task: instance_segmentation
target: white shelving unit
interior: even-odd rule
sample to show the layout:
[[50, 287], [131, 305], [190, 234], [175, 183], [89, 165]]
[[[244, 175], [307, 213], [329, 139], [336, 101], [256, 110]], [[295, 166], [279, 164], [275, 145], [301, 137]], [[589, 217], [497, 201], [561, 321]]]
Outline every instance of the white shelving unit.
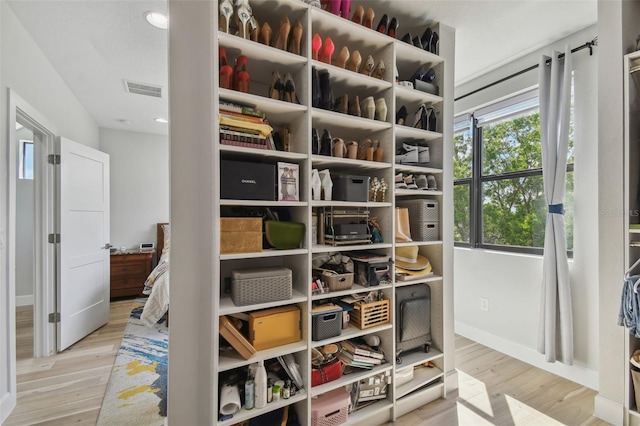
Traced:
[[[297, 0], [249, 1], [259, 24], [269, 23], [276, 38], [281, 17], [286, 14], [292, 24], [298, 19], [304, 28], [300, 56], [217, 30], [219, 3], [175, 2], [172, 31], [187, 31], [189, 19], [202, 18], [184, 37], [195, 41], [196, 34], [209, 34], [212, 40], [199, 40], [207, 45], [209, 58], [195, 55], [203, 49], [179, 53], [185, 60], [210, 61], [205, 72], [194, 72], [186, 86], [211, 88], [213, 97], [209, 106], [206, 100], [197, 103], [202, 108], [196, 112], [184, 96], [180, 113], [189, 119], [172, 121], [175, 130], [194, 122], [211, 135], [211, 141], [197, 141], [207, 149], [201, 155], [191, 154], [202, 165], [209, 163], [212, 181], [208, 184], [206, 171], [201, 187], [210, 187], [214, 204], [207, 207], [213, 224], [203, 228], [210, 239], [205, 248], [212, 251], [210, 272], [198, 275], [202, 280], [198, 288], [206, 291], [206, 280], [212, 293], [201, 300], [211, 300], [210, 312], [201, 315], [211, 318], [202, 328], [211, 332], [199, 346], [211, 349], [210, 365], [198, 364], [212, 372], [210, 384], [198, 376], [197, 387], [211, 397], [194, 416], [210, 415], [212, 424], [231, 425], [288, 405], [302, 425], [310, 425], [313, 397], [384, 372], [391, 373], [392, 382], [386, 398], [351, 413], [347, 424], [382, 424], [433, 400], [446, 397], [448, 389], [455, 387], [447, 377], [454, 377], [452, 262], [453, 250], [452, 221], [452, 159], [454, 30], [438, 23], [419, 20], [398, 3], [375, 0], [361, 3], [377, 11], [373, 30]], [[350, 289], [315, 296], [310, 289], [312, 258], [322, 253], [368, 251], [393, 257], [395, 245], [394, 205], [400, 197], [434, 199], [439, 201], [441, 237], [438, 241], [416, 241], [420, 254], [429, 258], [435, 275], [410, 281], [399, 281], [368, 288], [356, 284]], [[224, 375], [257, 362], [292, 353], [299, 367], [305, 385], [294, 397], [260, 409], [242, 410], [231, 419], [219, 420], [218, 391]], [[289, 250], [265, 250], [256, 253], [220, 254], [218, 222], [222, 209], [238, 208], [288, 207], [294, 221], [306, 223], [307, 234], [300, 248]], [[258, 352], [247, 359], [220, 346], [218, 317], [295, 304], [301, 311], [301, 341]], [[300, 201], [289, 202], [219, 199], [220, 190], [226, 179], [219, 172], [221, 159], [274, 163], [284, 161], [299, 164]], [[312, 341], [311, 303], [331, 297], [341, 297], [371, 290], [380, 290], [390, 302], [391, 322], [363, 329], [350, 325], [338, 336], [318, 341]], [[267, 118], [274, 129], [287, 125], [292, 135], [290, 153], [220, 144], [217, 118], [220, 99], [255, 105]], [[311, 351], [324, 345], [371, 334], [379, 335], [387, 362], [315, 387], [311, 386]], [[431, 327], [433, 339], [430, 352], [405, 352], [400, 365], [396, 359], [395, 289], [408, 286], [431, 286]], [[312, 212], [330, 208], [364, 208], [379, 220], [384, 243], [340, 246], [317, 244], [311, 237]], [[293, 296], [290, 300], [237, 307], [225, 291], [224, 281], [234, 269], [254, 266], [285, 266], [293, 271]], [[389, 185], [383, 202], [354, 202], [313, 200], [309, 183], [313, 168], [384, 179]], [[329, 72], [334, 99], [342, 95], [384, 98], [388, 110], [385, 122], [312, 107], [312, 67]], [[311, 155], [311, 134], [314, 127], [321, 136], [324, 129], [346, 141], [377, 139], [384, 153], [380, 162]], [[376, 64], [382, 59], [387, 68], [383, 78], [378, 79], [315, 60], [311, 51], [311, 37], [317, 33], [325, 40], [330, 36], [335, 44], [334, 61], [343, 46], [361, 53], [363, 61], [371, 54]], [[401, 21], [399, 38], [407, 31], [419, 37], [428, 26], [440, 35], [440, 55], [433, 54], [376, 31], [375, 27], [384, 13]], [[219, 88], [219, 48], [224, 48], [230, 66], [240, 54], [247, 56], [251, 93]], [[404, 104], [409, 111], [408, 121], [421, 103], [435, 108], [438, 119], [437, 132], [396, 124], [396, 111]], [[395, 164], [395, 153], [405, 139], [429, 144], [431, 161], [425, 166]], [[402, 80], [410, 78], [419, 66], [435, 70], [440, 91], [437, 96], [395, 84], [395, 69]], [[270, 99], [268, 93], [274, 71], [292, 74], [300, 104]], [[436, 191], [394, 189], [394, 178], [397, 173], [433, 174], [439, 187]], [[393, 386], [395, 371], [428, 363], [432, 366], [417, 368], [413, 380], [399, 387]], [[209, 195], [191, 196], [192, 201], [206, 203]], [[171, 59], [174, 76], [187, 70], [176, 71], [178, 64]], [[211, 16], [204, 19], [196, 10], [208, 10]], [[184, 75], [170, 79], [175, 88], [174, 80], [187, 81]], [[202, 117], [214, 117], [210, 123], [202, 123]], [[189, 222], [193, 235], [202, 236]], [[201, 27], [206, 20], [209, 28]]]

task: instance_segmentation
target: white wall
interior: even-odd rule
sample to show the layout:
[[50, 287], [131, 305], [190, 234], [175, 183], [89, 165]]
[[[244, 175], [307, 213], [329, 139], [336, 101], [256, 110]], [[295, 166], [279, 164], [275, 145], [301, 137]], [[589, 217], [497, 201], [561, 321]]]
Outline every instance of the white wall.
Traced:
[[[574, 366], [568, 366], [559, 363], [549, 364], [537, 350], [542, 270], [542, 257], [474, 249], [456, 248], [454, 258], [455, 306], [456, 332], [537, 366], [594, 389], [598, 388], [598, 240], [598, 209], [597, 190], [598, 184], [597, 119], [597, 56], [597, 46], [592, 57], [586, 49], [573, 55], [575, 94], [575, 181], [574, 257], [569, 266], [572, 290], [574, 331]], [[552, 47], [563, 52], [565, 43], [575, 48], [598, 35], [594, 25], [568, 37], [456, 89], [456, 97], [517, 71], [538, 63], [542, 53], [550, 55]], [[456, 113], [463, 112], [491, 101], [537, 85], [538, 74], [536, 70], [456, 102]], [[480, 297], [489, 298], [489, 312], [480, 311]]]
[[116, 247], [137, 247], [142, 242], [156, 242], [156, 222], [169, 222], [169, 149], [167, 136], [100, 128], [100, 150], [110, 155], [111, 177], [111, 243]]
[[[34, 284], [34, 242], [35, 206], [34, 179], [17, 179], [16, 184], [16, 288], [16, 305], [28, 305], [33, 304]], [[16, 144], [18, 145], [17, 154], [19, 151], [19, 146], [20, 140], [33, 140], [33, 132], [25, 128], [16, 131]]]

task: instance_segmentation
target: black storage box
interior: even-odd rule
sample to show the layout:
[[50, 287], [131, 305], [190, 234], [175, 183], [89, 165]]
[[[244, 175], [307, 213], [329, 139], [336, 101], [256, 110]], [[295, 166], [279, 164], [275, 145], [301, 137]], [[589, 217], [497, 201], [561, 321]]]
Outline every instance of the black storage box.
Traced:
[[220, 190], [221, 199], [263, 200], [268, 201], [277, 201], [276, 166], [272, 164], [255, 163], [222, 159], [220, 174], [223, 177]]
[[342, 323], [343, 314], [341, 309], [331, 311], [312, 314], [312, 341], [318, 341], [341, 335]]
[[392, 275], [394, 271], [392, 261], [374, 261], [372, 262], [359, 260], [352, 258], [354, 265], [354, 283], [367, 287], [373, 286], [377, 286], [381, 284], [390, 284], [392, 281]]
[[369, 186], [370, 177], [366, 176], [340, 175], [332, 176], [333, 182], [333, 199], [337, 201], [362, 202], [368, 202]]

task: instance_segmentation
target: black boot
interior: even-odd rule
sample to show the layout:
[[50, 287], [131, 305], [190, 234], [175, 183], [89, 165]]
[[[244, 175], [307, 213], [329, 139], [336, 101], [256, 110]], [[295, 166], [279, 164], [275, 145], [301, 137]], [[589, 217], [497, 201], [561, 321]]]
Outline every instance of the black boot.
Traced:
[[316, 128], [312, 128], [312, 145], [311, 154], [314, 155], [318, 155], [320, 152], [320, 139], [318, 131]]
[[330, 82], [330, 73], [326, 70], [319, 71], [320, 93], [320, 103], [319, 107], [326, 110], [332, 110], [334, 103], [333, 95]]
[[320, 150], [319, 154], [321, 155], [330, 156], [332, 155], [332, 138], [328, 130], [324, 129], [321, 141]]
[[316, 68], [312, 66], [312, 107], [316, 108], [320, 107], [321, 95], [320, 84], [318, 72]]

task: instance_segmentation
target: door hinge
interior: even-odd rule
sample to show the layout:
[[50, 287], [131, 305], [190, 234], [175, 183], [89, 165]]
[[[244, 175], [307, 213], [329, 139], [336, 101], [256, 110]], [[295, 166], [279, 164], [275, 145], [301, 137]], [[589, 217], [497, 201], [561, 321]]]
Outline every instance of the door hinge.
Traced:
[[61, 159], [60, 155], [56, 154], [51, 154], [49, 155], [48, 156], [48, 163], [54, 165], [59, 165], [61, 160]]
[[55, 313], [50, 313], [48, 317], [48, 322], [51, 323], [59, 323], [61, 320], [60, 315], [61, 314], [57, 312]]
[[60, 243], [60, 234], [54, 233], [56, 234], [51, 233], [53, 234], [48, 234], [48, 242], [53, 244], [58, 243]]

